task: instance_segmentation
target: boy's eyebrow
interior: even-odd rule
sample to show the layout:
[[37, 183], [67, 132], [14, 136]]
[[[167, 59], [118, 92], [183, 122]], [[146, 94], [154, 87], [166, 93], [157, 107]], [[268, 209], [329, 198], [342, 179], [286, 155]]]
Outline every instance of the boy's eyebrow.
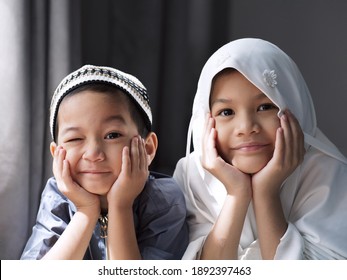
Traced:
[[79, 130], [79, 127], [75, 127], [71, 126], [69, 127], [65, 127], [62, 129], [62, 133], [66, 134], [67, 132], [74, 131], [72, 132], [77, 131]]
[[[115, 115], [107, 117], [104, 121], [106, 123], [114, 122], [115, 121], [120, 122], [120, 123], [125, 125], [126, 123], [125, 118], [121, 115]], [[80, 129], [80, 127], [73, 126], [69, 126], [62, 129], [62, 132], [65, 133], [72, 131], [72, 132], [81, 130]]]
[[126, 124], [126, 122], [125, 118], [121, 115], [113, 115], [108, 117], [103, 121], [106, 122], [110, 122], [117, 121], [123, 123], [121, 124]]

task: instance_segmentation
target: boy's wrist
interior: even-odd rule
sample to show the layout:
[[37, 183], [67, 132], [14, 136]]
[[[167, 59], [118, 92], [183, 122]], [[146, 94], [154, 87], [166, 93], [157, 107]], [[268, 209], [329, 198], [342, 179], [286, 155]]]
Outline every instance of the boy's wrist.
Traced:
[[127, 199], [117, 199], [111, 202], [109, 202], [109, 209], [111, 206], [114, 210], [115, 209], [119, 211], [119, 210], [123, 210], [132, 209], [135, 199], [130, 199], [131, 198]]
[[89, 206], [77, 207], [77, 212], [81, 213], [91, 218], [96, 219], [100, 216], [100, 212], [101, 212], [100, 206], [94, 205], [96, 206], [92, 205], [94, 206]]

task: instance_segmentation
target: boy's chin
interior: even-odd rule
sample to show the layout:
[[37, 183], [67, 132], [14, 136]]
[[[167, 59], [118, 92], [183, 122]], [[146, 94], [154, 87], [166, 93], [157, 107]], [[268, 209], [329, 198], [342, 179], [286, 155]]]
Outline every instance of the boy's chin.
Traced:
[[81, 187], [90, 193], [98, 195], [106, 195], [112, 186], [112, 184], [108, 184], [102, 183], [98, 184], [94, 182], [95, 183], [87, 182], [81, 182], [80, 185]]

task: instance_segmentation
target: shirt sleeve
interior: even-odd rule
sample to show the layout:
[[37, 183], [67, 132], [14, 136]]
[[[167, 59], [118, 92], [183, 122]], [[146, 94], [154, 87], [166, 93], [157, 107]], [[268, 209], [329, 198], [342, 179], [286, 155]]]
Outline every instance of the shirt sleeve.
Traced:
[[35, 225], [33, 226], [32, 233], [23, 251], [21, 258], [22, 260], [31, 259], [41, 259], [53, 246], [65, 229], [70, 220], [72, 215], [71, 208], [68, 202], [58, 190], [54, 179], [52, 178], [48, 180], [48, 181], [42, 194]]
[[145, 187], [144, 191], [139, 200], [137, 209], [135, 211], [135, 220], [138, 243], [143, 259], [181, 259], [188, 244], [188, 228], [186, 222], [186, 208], [183, 194], [175, 182], [172, 178], [162, 178], [160, 179], [151, 179]]
[[[322, 259], [326, 260], [341, 259], [346, 259], [347, 253], [346, 237], [347, 235], [347, 223], [345, 217], [347, 210], [347, 198], [346, 193], [347, 169], [346, 165], [336, 160], [321, 153], [312, 150], [306, 157], [306, 162], [305, 166], [301, 171], [297, 186], [297, 191], [293, 187], [294, 183], [283, 190], [283, 196], [287, 202], [283, 204], [285, 209], [290, 209], [288, 216], [288, 227], [286, 232], [282, 238], [276, 252], [275, 259]], [[293, 193], [295, 198], [292, 200], [287, 200]], [[327, 165], [329, 168], [329, 173], [327, 170]]]

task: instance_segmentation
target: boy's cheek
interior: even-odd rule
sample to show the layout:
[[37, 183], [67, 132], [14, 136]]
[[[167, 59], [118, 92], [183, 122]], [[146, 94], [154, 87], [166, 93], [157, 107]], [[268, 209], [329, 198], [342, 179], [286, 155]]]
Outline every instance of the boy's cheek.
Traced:
[[75, 166], [77, 161], [76, 160], [76, 154], [72, 151], [69, 149], [65, 149], [66, 153], [65, 158], [69, 163], [70, 167], [70, 171], [73, 172], [75, 168]]

